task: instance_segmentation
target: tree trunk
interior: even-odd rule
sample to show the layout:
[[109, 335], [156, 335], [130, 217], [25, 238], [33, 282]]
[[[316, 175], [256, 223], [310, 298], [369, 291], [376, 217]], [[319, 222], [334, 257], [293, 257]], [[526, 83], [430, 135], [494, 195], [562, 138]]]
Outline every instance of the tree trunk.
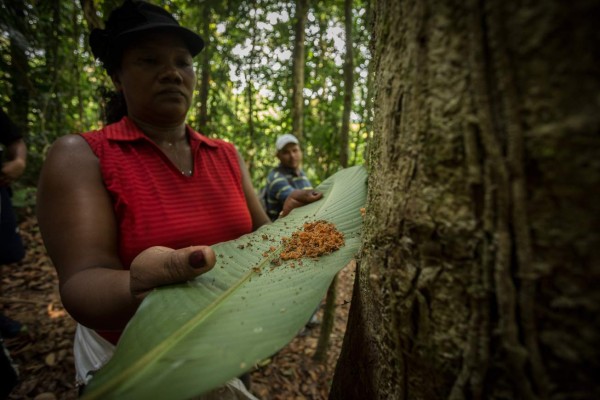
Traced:
[[304, 84], [305, 46], [305, 27], [308, 9], [307, 0], [296, 0], [296, 14], [295, 33], [293, 55], [292, 112], [292, 132], [301, 142], [303, 137], [303, 122], [304, 100], [303, 96]]
[[[256, 12], [253, 12], [253, 16], [251, 36], [251, 46], [247, 71], [244, 72], [246, 85], [246, 91], [248, 111], [248, 117], [247, 121], [248, 127], [248, 133], [249, 143], [255, 143], [255, 121], [256, 117], [254, 107], [256, 103], [253, 88], [254, 84], [253, 80], [255, 75], [255, 69], [257, 65], [257, 21]], [[251, 149], [245, 153], [245, 161], [249, 171], [254, 171], [254, 157], [255, 153], [255, 149]], [[253, 0], [250, 3], [250, 8], [255, 11], [256, 11], [256, 2]]]
[[[353, 53], [352, 26], [353, 22], [352, 17], [352, 0], [344, 0], [345, 19], [346, 49], [344, 68], [344, 104], [341, 129], [340, 132], [340, 166], [345, 169], [348, 165], [349, 153], [348, 144], [350, 120], [350, 116], [352, 108], [353, 74]], [[337, 284], [337, 274], [332, 281], [328, 289], [320, 334], [314, 359], [321, 362], [325, 360], [329, 344], [329, 340], [333, 327], [336, 307], [335, 307]]]
[[600, 389], [594, 374], [600, 366], [599, 318], [600, 234], [600, 56], [596, 23], [600, 10], [600, 1], [566, 3], [556, 0], [521, 3], [498, 0], [440, 1], [409, 1], [377, 0], [373, 36], [376, 94], [369, 192], [364, 237], [347, 331], [329, 398], [333, 399], [599, 399]]
[[16, 28], [16, 32], [12, 32], [9, 39], [10, 57], [10, 76], [9, 81], [12, 87], [12, 94], [9, 94], [11, 100], [9, 106], [10, 107], [9, 114], [11, 119], [19, 128], [26, 139], [28, 135], [28, 123], [30, 95], [35, 94], [36, 90], [33, 86], [29, 76], [30, 69], [27, 55], [30, 45], [19, 32], [26, 32], [27, 26], [25, 15], [25, 5], [18, 1], [13, 0], [8, 2], [4, 5], [11, 10], [11, 15], [15, 15], [15, 20], [12, 22]]
[[49, 90], [55, 96], [48, 96], [39, 103], [41, 108], [39, 126], [41, 132], [54, 131], [58, 131], [64, 124], [64, 114], [62, 108], [62, 88], [59, 81], [61, 68], [64, 68], [65, 62], [61, 57], [60, 44], [64, 37], [60, 37], [60, 32], [56, 27], [60, 26], [61, 22], [61, 4], [60, 0], [55, 0], [54, 2], [44, 5], [50, 8], [49, 12], [51, 13], [54, 24], [48, 27], [45, 35], [47, 39], [46, 44], [46, 58], [47, 83]]
[[338, 276], [336, 273], [328, 289], [326, 296], [326, 301], [323, 313], [323, 317], [316, 349], [313, 358], [316, 361], [321, 363], [326, 362], [329, 345], [331, 335], [335, 321]]
[[349, 135], [350, 117], [352, 109], [353, 89], [354, 80], [353, 73], [354, 66], [353, 57], [353, 48], [352, 27], [353, 23], [352, 12], [352, 0], [344, 0], [345, 28], [345, 60], [343, 68], [344, 78], [344, 103], [341, 130], [340, 131], [340, 165], [344, 168], [348, 166], [349, 152], [348, 144], [349, 142]]
[[88, 25], [89, 32], [95, 28], [104, 28], [104, 23], [102, 19], [98, 17], [95, 6], [93, 0], [80, 0], [80, 4], [82, 8], [84, 18]]
[[209, 119], [208, 116], [208, 103], [210, 79], [210, 58], [212, 51], [210, 43], [210, 38], [211, 34], [210, 30], [211, 16], [211, 4], [208, 2], [202, 5], [203, 25], [203, 30], [202, 35], [205, 42], [205, 47], [200, 55], [201, 59], [201, 75], [199, 91], [200, 112], [199, 113], [199, 130], [204, 134], [209, 134], [207, 127]]

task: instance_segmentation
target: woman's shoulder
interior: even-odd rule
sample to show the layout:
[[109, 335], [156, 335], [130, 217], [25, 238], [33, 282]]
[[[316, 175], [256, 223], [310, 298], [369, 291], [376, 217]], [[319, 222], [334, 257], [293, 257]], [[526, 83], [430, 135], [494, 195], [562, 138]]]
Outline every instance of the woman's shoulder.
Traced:
[[89, 156], [96, 157], [97, 147], [106, 138], [106, 127], [102, 127], [98, 129], [93, 129], [88, 131], [69, 134], [62, 136], [55, 140], [51, 147], [50, 152], [60, 155], [64, 153], [69, 154], [76, 152], [79, 157], [85, 158]]
[[71, 170], [81, 170], [87, 166], [92, 166], [97, 164], [97, 159], [87, 142], [83, 139], [81, 135], [75, 134], [69, 134], [60, 137], [51, 146], [45, 159], [44, 164], [46, 169]]
[[89, 151], [89, 147], [86, 141], [81, 134], [67, 134], [56, 139], [51, 148], [53, 152], [61, 151], [68, 151], [66, 152], [82, 150], [87, 148]]
[[59, 137], [52, 145], [51, 150], [56, 153], [80, 151], [84, 153], [93, 153], [92, 149], [94, 145], [102, 140], [103, 134], [103, 129], [98, 130], [94, 130], [86, 132], [69, 134]]

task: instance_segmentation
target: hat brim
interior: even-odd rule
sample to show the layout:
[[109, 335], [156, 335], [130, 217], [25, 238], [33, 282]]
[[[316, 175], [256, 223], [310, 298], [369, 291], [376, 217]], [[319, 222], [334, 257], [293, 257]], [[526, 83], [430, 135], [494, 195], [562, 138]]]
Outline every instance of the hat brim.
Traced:
[[142, 33], [157, 30], [166, 30], [174, 32], [180, 35], [185, 42], [192, 56], [196, 56], [204, 47], [204, 40], [196, 33], [184, 27], [165, 23], [154, 23], [140, 26], [120, 33], [113, 40], [125, 40], [138, 35]]

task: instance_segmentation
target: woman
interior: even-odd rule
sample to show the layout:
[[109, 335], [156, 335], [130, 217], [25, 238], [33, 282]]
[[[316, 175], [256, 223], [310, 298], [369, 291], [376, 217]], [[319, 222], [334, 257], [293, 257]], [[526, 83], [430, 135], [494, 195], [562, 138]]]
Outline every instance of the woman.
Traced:
[[[90, 45], [95, 56], [101, 60], [123, 102], [124, 116], [116, 122], [96, 131], [62, 137], [56, 141], [48, 155], [40, 177], [38, 192], [38, 219], [46, 247], [58, 273], [62, 303], [78, 323], [74, 347], [78, 382], [83, 384], [109, 359], [121, 332], [147, 293], [158, 286], [189, 280], [210, 270], [217, 262], [210, 245], [239, 237], [269, 222], [254, 192], [245, 163], [232, 145], [220, 140], [206, 138], [186, 125], [186, 115], [190, 107], [196, 79], [192, 61], [205, 44], [197, 34], [180, 26], [170, 14], [161, 8], [142, 1], [127, 0], [111, 13], [104, 30], [94, 30], [90, 36]], [[321, 195], [308, 191], [300, 194], [288, 204], [288, 209], [317, 200]]]

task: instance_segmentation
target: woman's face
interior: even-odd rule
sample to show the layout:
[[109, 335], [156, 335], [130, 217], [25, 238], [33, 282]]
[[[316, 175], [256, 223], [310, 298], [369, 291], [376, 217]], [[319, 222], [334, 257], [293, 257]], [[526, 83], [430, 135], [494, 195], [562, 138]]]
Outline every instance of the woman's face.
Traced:
[[112, 76], [116, 89], [122, 91], [127, 104], [128, 116], [148, 123], [165, 124], [180, 123], [185, 121], [185, 117], [190, 107], [196, 80], [192, 57], [183, 40], [176, 33], [160, 32], [152, 32], [133, 42], [124, 50], [120, 67]]

